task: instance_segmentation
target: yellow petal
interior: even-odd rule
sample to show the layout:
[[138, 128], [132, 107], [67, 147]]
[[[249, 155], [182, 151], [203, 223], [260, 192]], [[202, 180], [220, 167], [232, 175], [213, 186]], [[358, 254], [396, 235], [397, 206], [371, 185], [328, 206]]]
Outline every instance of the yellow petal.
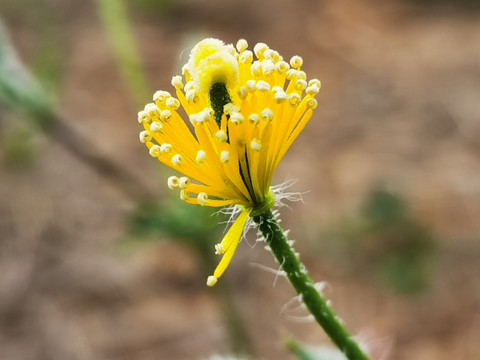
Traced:
[[231, 260], [242, 235], [246, 222], [250, 214], [251, 210], [246, 208], [238, 217], [233, 224], [225, 236], [221, 243], [223, 250], [223, 256], [220, 262], [216, 268], [212, 277], [211, 275], [208, 280], [206, 285], [213, 286], [218, 279], [224, 272], [228, 266]]

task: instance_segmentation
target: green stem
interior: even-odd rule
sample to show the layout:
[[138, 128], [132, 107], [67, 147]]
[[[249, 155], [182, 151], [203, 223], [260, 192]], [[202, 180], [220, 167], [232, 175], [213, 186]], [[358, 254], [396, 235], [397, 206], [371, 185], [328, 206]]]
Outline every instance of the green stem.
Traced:
[[335, 344], [345, 355], [350, 360], [368, 360], [368, 358], [346, 329], [340, 322], [335, 314], [328, 305], [326, 301], [316, 289], [313, 282], [307, 274], [305, 268], [295, 253], [292, 247], [289, 245], [282, 229], [270, 209], [264, 213], [254, 217], [253, 220], [258, 224], [259, 228], [272, 252], [286, 274], [290, 282], [304, 303], [316, 320]]

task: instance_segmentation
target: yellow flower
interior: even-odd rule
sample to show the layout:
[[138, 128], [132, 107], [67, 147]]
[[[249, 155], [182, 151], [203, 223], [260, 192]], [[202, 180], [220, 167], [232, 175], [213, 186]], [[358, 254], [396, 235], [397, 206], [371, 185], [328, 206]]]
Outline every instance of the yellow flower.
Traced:
[[[148, 147], [150, 155], [185, 176], [179, 177], [173, 176], [168, 179], [168, 188], [179, 189], [181, 199], [189, 203], [205, 206], [220, 207], [236, 205], [242, 210], [222, 241], [215, 248], [217, 253], [223, 256], [213, 275], [208, 277], [207, 285], [213, 286], [226, 269], [238, 244], [249, 216], [257, 215], [273, 206], [274, 198], [270, 188], [273, 174], [280, 161], [310, 119], [318, 102], [313, 98], [320, 91], [320, 81], [315, 79], [307, 81], [305, 72], [300, 70], [303, 62], [299, 56], [293, 56], [288, 64], [278, 53], [262, 43], [257, 44], [252, 51], [247, 50], [249, 44], [244, 40], [239, 40], [235, 47], [216, 39], [204, 39], [193, 48], [188, 62], [183, 69], [183, 76], [173, 76], [172, 81], [176, 93], [176, 97], [165, 91], [157, 91], [153, 98], [154, 103], [147, 104], [138, 114], [138, 120], [145, 128], [140, 134], [140, 141]], [[182, 111], [189, 117], [190, 125], [183, 120]]]

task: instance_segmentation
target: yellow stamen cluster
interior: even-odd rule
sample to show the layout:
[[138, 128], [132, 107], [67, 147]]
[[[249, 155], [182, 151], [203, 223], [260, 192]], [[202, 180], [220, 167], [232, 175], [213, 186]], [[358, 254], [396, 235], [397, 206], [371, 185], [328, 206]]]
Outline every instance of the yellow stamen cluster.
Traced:
[[[307, 82], [306, 75], [301, 69], [303, 62], [299, 56], [293, 56], [288, 64], [278, 53], [262, 43], [255, 45], [253, 52], [249, 50], [246, 40], [239, 40], [236, 48], [215, 39], [205, 39], [196, 45], [191, 53], [189, 61], [183, 70], [184, 76], [173, 76], [172, 81], [176, 97], [165, 91], [156, 91], [152, 102], [138, 113], [138, 120], [145, 128], [140, 134], [140, 141], [148, 147], [150, 155], [185, 176], [179, 178], [174, 176], [168, 179], [168, 188], [180, 190], [180, 198], [189, 203], [217, 207], [237, 205], [244, 209], [221, 243], [217, 247], [217, 252], [224, 256], [213, 276], [209, 278], [208, 284], [213, 285], [226, 268], [234, 252], [248, 217], [271, 200], [270, 187], [273, 174], [280, 161], [310, 119], [317, 103], [314, 97], [320, 90], [320, 82], [315, 79]], [[223, 111], [214, 110], [218, 100], [212, 90], [217, 83], [222, 86]], [[192, 124], [188, 126], [178, 112], [181, 106]]]

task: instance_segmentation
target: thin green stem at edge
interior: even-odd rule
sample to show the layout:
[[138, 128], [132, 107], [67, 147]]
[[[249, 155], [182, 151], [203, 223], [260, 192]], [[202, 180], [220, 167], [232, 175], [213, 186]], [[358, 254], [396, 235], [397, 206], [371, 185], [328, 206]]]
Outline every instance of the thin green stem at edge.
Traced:
[[300, 261], [293, 249], [288, 243], [283, 231], [276, 219], [271, 210], [253, 218], [257, 224], [272, 252], [286, 274], [290, 282], [299, 296], [316, 320], [335, 344], [345, 355], [350, 360], [367, 360], [369, 359], [361, 349], [357, 343], [341, 323], [326, 301], [316, 289], [313, 282], [307, 274], [304, 266]]

